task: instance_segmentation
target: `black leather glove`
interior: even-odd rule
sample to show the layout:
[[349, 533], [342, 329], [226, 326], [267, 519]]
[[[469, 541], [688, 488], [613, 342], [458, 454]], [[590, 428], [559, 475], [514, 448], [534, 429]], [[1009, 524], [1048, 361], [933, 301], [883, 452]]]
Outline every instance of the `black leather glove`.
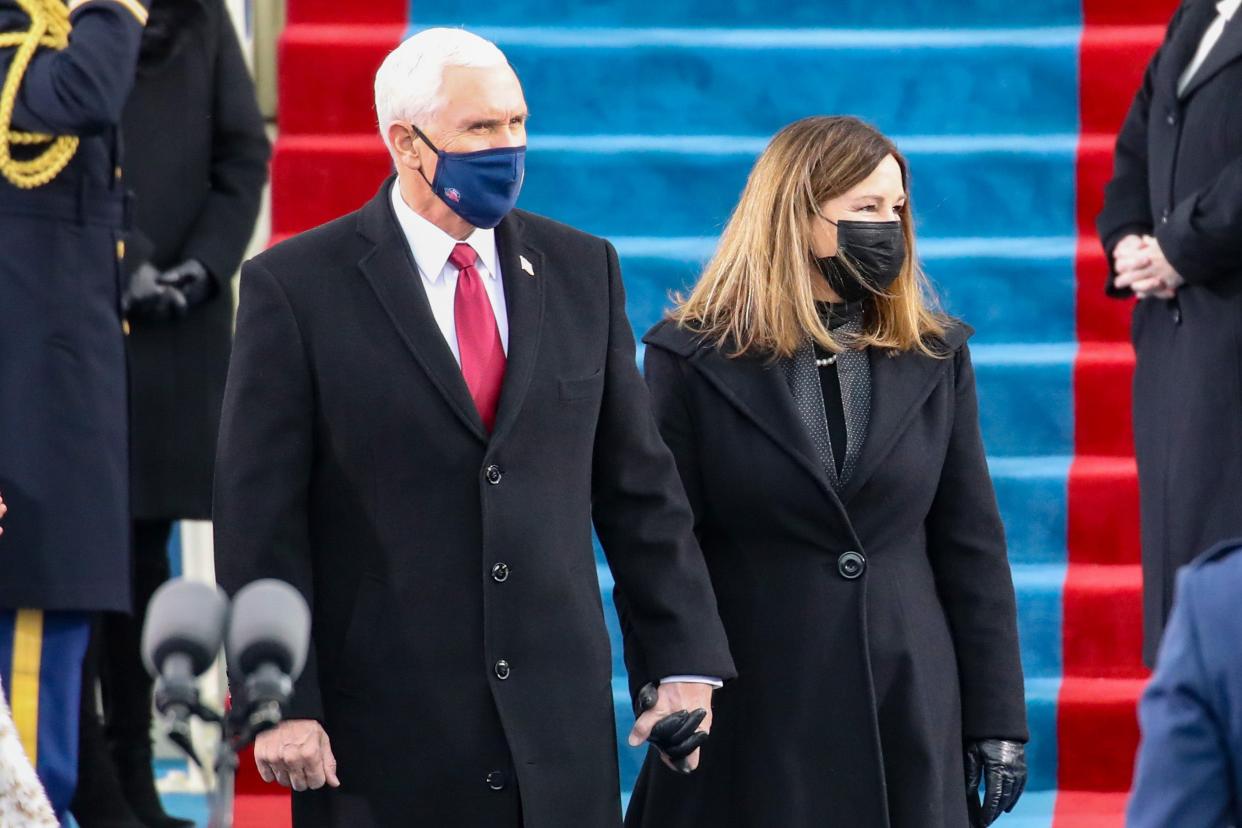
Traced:
[[[670, 760], [678, 772], [688, 774], [692, 772], [687, 758], [708, 740], [709, 734], [697, 729], [708, 713], [703, 708], [693, 711], [679, 711], [663, 718], [652, 728], [648, 741]], [[638, 716], [654, 707], [658, 700], [658, 690], [653, 682], [643, 687], [635, 701], [635, 715]]]
[[217, 283], [203, 264], [195, 259], [189, 259], [160, 274], [158, 280], [159, 284], [176, 289], [184, 296], [189, 309], [201, 304], [212, 298], [218, 290]]
[[129, 285], [122, 298], [122, 308], [126, 317], [162, 321], [183, 315], [188, 309], [187, 299], [178, 288], [160, 282], [161, 272], [149, 263], [142, 263], [131, 275]]
[[[967, 747], [965, 758], [968, 803], [973, 828], [986, 828], [996, 821], [1002, 812], [1011, 812], [1025, 789], [1027, 777], [1024, 746], [1020, 743], [1010, 741], [989, 739], [975, 742]], [[981, 803], [979, 797], [980, 782], [984, 783], [984, 795]]]

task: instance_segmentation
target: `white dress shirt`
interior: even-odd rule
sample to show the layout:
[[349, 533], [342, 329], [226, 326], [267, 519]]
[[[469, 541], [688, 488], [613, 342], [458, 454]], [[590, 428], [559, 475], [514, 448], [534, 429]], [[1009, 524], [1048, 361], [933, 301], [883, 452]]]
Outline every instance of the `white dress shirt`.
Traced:
[[[448, 259], [459, 241], [420, 215], [406, 204], [395, 181], [390, 191], [394, 211], [416, 264], [435, 319], [459, 367], [461, 362], [455, 324], [455, 297], [459, 271]], [[476, 228], [464, 242], [472, 247], [478, 256], [477, 268], [491, 303], [503, 350], [508, 353], [509, 329], [505, 296], [494, 230]]]
[[[460, 270], [448, 260], [458, 241], [409, 207], [401, 196], [399, 188], [394, 181], [391, 190], [391, 198], [396, 216], [416, 264], [425, 291], [438, 326], [459, 366], [461, 362], [455, 324], [455, 293]], [[494, 312], [502, 345], [507, 355], [509, 336], [507, 309], [494, 230], [476, 228], [464, 242], [474, 249], [478, 257], [476, 267], [480, 273]], [[662, 683], [680, 682], [703, 683], [718, 687], [724, 683], [717, 678], [696, 676], [672, 676], [664, 679]]]
[[1238, 12], [1242, 4], [1242, 0], [1221, 0], [1217, 4], [1218, 15], [1206, 31], [1192, 60], [1180, 77], [1177, 90], [1179, 98], [1183, 95], [1206, 60], [1212, 49], [1220, 39], [1227, 25]]

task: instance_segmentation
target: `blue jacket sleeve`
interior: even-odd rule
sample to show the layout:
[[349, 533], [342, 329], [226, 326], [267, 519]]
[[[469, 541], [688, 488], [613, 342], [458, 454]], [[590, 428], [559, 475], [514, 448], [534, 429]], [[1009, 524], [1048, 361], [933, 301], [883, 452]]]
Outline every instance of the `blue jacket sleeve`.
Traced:
[[[27, 68], [18, 93], [12, 125], [19, 130], [64, 135], [90, 135], [99, 133], [117, 124], [132, 85], [140, 42], [150, 0], [74, 0], [70, 5], [72, 28], [67, 49], [57, 51], [45, 48], [38, 50]], [[11, 0], [0, 0], [0, 27], [7, 32], [24, 29], [30, 21], [17, 10]], [[7, 76], [15, 51], [14, 47], [0, 51], [0, 73]]]
[[1230, 762], [1209, 671], [1204, 661], [1201, 634], [1204, 629], [1196, 599], [1197, 572], [1192, 569], [1181, 572], [1174, 607], [1162, 643], [1156, 671], [1140, 703], [1141, 744], [1127, 817], [1126, 828], [1161, 828], [1172, 825], [1229, 825], [1231, 780]]

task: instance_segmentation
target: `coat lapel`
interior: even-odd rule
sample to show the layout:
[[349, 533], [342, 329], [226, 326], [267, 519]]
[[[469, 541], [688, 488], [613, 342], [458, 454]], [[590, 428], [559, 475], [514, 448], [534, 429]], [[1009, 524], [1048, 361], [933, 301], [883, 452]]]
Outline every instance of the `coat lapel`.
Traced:
[[486, 443], [488, 436], [460, 369], [436, 322], [405, 239], [401, 233], [389, 201], [389, 189], [394, 179], [390, 178], [381, 188], [379, 194], [360, 211], [358, 231], [376, 245], [359, 261], [359, 266], [406, 345], [438, 391], [443, 395], [450, 407], [467, 428]]
[[780, 364], [754, 357], [727, 358], [716, 348], [699, 348], [689, 360], [716, 388], [731, 403], [810, 475], [833, 504], [844, 514], [842, 503], [833, 489], [797, 411]]
[[[881, 465], [952, 362], [952, 357], [939, 359], [916, 352], [906, 352], [895, 355], [872, 348], [869, 352], [872, 380], [871, 419], [855, 472], [842, 491], [842, 499], [847, 506]], [[971, 330], [964, 326], [951, 328], [946, 337], [946, 346], [953, 352], [970, 336]]]
[[[1209, 53], [1204, 63], [1195, 74], [1182, 97], [1187, 99], [1228, 65], [1242, 57], [1242, 10], [1225, 26], [1220, 39]], [[1214, 12], [1215, 8], [1214, 4], [1209, 4]]]
[[[1210, 0], [1204, 0], [1185, 11], [1186, 19], [1178, 26], [1178, 30], [1166, 53], [1162, 55], [1158, 72], [1160, 83], [1164, 85], [1170, 101], [1178, 101], [1177, 89], [1181, 76], [1190, 64], [1208, 27], [1215, 18], [1217, 13], [1216, 4]], [[1207, 67], [1206, 63], [1196, 75], [1187, 94], [1197, 85]], [[1209, 58], [1209, 63], [1223, 44], [1218, 42]]]
[[492, 440], [501, 440], [510, 429], [520, 410], [528, 388], [538, 353], [542, 327], [544, 286], [549, 276], [544, 254], [524, 241], [522, 231], [523, 223], [519, 214], [510, 213], [495, 230], [509, 324], [509, 342], [506, 367]]

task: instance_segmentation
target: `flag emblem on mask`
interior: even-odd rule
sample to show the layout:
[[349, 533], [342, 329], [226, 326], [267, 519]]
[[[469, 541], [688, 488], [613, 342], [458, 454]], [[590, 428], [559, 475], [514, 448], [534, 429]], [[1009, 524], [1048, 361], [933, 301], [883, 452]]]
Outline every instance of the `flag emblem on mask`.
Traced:
[[447, 198], [454, 202], [460, 202], [461, 196], [457, 189], [450, 187], [445, 189], [444, 193]]

